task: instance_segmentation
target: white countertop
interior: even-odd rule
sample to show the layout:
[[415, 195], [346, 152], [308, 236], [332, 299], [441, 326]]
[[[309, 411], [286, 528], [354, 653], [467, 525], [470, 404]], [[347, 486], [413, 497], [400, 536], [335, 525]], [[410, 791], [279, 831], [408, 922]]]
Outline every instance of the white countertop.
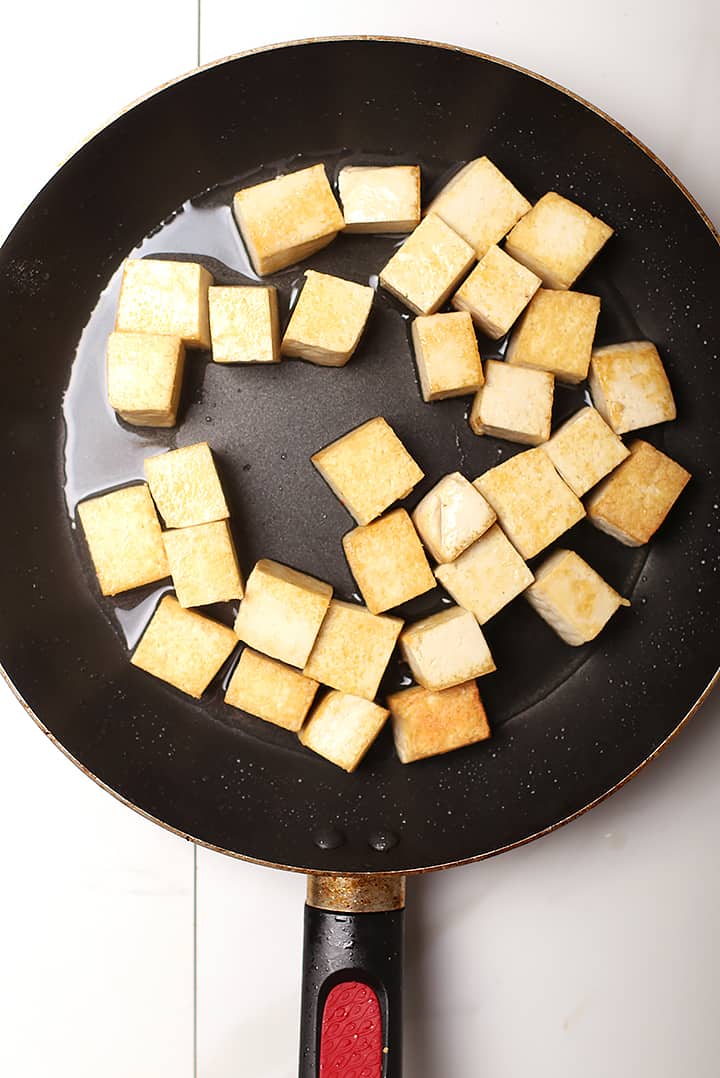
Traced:
[[[411, 882], [409, 890], [406, 1032], [406, 1078], [607, 1078], [611, 1076], [716, 1078], [720, 1056], [715, 986], [720, 955], [720, 870], [716, 847], [720, 806], [720, 699], [716, 694], [663, 756], [614, 797], [552, 837], [494, 860]], [[291, 1078], [296, 1072], [303, 880], [196, 849], [126, 809], [89, 781], [51, 745], [0, 683], [0, 810], [4, 824], [4, 878], [0, 906], [5, 933], [0, 991], [0, 1073], [18, 1078]], [[424, 0], [367, 0], [361, 5], [277, 2], [267, 6], [207, 0], [127, 0], [119, 7], [69, 0], [62, 5], [15, 5], [3, 22], [2, 90], [4, 147], [0, 233], [7, 232], [25, 204], [75, 146], [129, 100], [198, 63], [271, 41], [342, 33], [395, 34], [449, 41], [503, 57], [552, 77], [611, 113], [660, 155], [719, 222], [720, 10], [714, 0], [644, 0], [568, 5], [559, 0], [447, 0], [440, 5]]]

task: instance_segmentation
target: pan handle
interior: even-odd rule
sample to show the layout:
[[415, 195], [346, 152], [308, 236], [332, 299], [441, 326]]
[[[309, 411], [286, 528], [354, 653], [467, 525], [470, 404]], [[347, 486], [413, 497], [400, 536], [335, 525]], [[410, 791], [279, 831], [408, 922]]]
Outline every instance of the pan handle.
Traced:
[[355, 1075], [370, 1078], [402, 1078], [402, 970], [405, 881], [403, 877], [316, 877], [309, 877], [305, 917], [299, 1078], [343, 1078]]

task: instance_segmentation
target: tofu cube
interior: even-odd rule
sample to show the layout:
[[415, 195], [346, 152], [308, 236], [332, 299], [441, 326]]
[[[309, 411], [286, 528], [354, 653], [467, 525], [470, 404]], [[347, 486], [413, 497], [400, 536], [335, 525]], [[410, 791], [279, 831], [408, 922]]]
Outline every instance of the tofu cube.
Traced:
[[524, 214], [531, 210], [531, 204], [487, 157], [482, 157], [469, 162], [449, 181], [430, 205], [428, 212], [437, 214], [472, 246], [478, 259], [482, 258], [492, 246], [500, 241]]
[[150, 490], [158, 510], [168, 528], [182, 528], [229, 518], [229, 513], [211, 451], [207, 443], [198, 443], [148, 458], [143, 462]]
[[375, 417], [346, 434], [312, 456], [311, 461], [330, 488], [357, 522], [362, 525], [368, 524], [395, 502], [406, 497], [425, 475], [384, 418]]
[[308, 269], [305, 274], [305, 283], [301, 291], [283, 338], [281, 348], [283, 355], [300, 358], [325, 366], [342, 367], [348, 362], [358, 345], [371, 310], [374, 294], [372, 287]]
[[513, 366], [503, 361], [487, 360], [485, 364], [485, 382], [474, 398], [469, 418], [471, 429], [478, 435], [489, 435], [528, 445], [536, 446], [550, 438], [554, 388], [554, 374], [542, 370]]
[[630, 606], [629, 601], [620, 596], [609, 584], [576, 553], [570, 550], [557, 550], [536, 571], [536, 581], [524, 594], [534, 608], [565, 642], [574, 647], [594, 640], [620, 606]]
[[489, 529], [496, 519], [495, 513], [481, 494], [469, 481], [457, 471], [442, 478], [419, 503], [412, 515], [413, 522], [424, 544], [436, 561], [440, 563], [451, 562], [477, 539]]
[[112, 332], [108, 338], [107, 353], [107, 378], [109, 403], [123, 420], [136, 426], [171, 427], [175, 425], [181, 390], [185, 356], [185, 346], [179, 337], [160, 334], [125, 332]]
[[325, 582], [271, 560], [260, 559], [247, 580], [245, 596], [241, 602], [235, 625], [236, 634], [252, 648], [281, 661], [300, 668], [304, 667], [312, 650], [332, 597], [332, 587]]
[[295, 733], [299, 731], [311, 706], [319, 684], [297, 670], [246, 647], [242, 653], [228, 685], [225, 700], [227, 704]]
[[183, 608], [172, 595], [164, 595], [143, 635], [131, 659], [133, 665], [195, 698], [199, 699], [237, 644], [237, 638], [230, 628], [195, 612]]
[[439, 217], [432, 213], [423, 219], [381, 271], [379, 277], [380, 284], [416, 314], [427, 315], [434, 313], [449, 297], [475, 260], [473, 248]]
[[547, 288], [564, 290], [570, 288], [614, 232], [611, 227], [576, 204], [555, 192], [549, 192], [518, 222], [508, 236], [505, 245], [507, 253], [538, 275]]
[[406, 627], [400, 637], [400, 647], [403, 657], [410, 667], [416, 681], [423, 687], [432, 691], [439, 691], [495, 671], [496, 667], [489, 648], [477, 621], [471, 613], [459, 607], [453, 607]]
[[426, 402], [472, 394], [484, 383], [481, 359], [470, 315], [464, 312], [416, 317], [412, 324], [412, 336], [415, 358], [423, 398]]
[[594, 407], [584, 407], [558, 428], [542, 447], [563, 479], [578, 497], [582, 496], [628, 456], [628, 450]]
[[648, 341], [636, 341], [596, 348], [592, 353], [589, 380], [593, 403], [606, 421], [618, 435], [676, 418], [676, 408], [670, 384], [656, 346]]
[[456, 309], [468, 311], [478, 328], [492, 339], [499, 339], [506, 334], [542, 284], [539, 277], [513, 259], [497, 246], [492, 245], [452, 298], [452, 304]]
[[243, 584], [231, 532], [227, 519], [215, 522], [167, 531], [163, 533], [163, 540], [178, 601], [182, 607], [194, 607], [240, 599], [243, 594]]
[[421, 198], [420, 187], [420, 166], [347, 166], [341, 169], [338, 178], [339, 193], [342, 206], [346, 232], [380, 233], [400, 233], [412, 231], [420, 221]]
[[209, 289], [209, 311], [213, 361], [224, 364], [275, 363], [280, 361], [280, 339], [278, 301], [277, 291], [274, 287], [254, 286], [214, 286]]
[[368, 609], [374, 614], [379, 614], [435, 588], [435, 580], [410, 517], [404, 509], [397, 509], [368, 525], [356, 528], [343, 537], [343, 546], [348, 563]]
[[116, 331], [179, 336], [187, 346], [206, 349], [210, 347], [210, 337], [208, 307], [208, 291], [213, 282], [211, 274], [202, 266], [196, 262], [152, 259], [133, 259], [125, 261], [117, 310], [115, 327]]
[[345, 693], [373, 700], [377, 693], [380, 682], [389, 662], [403, 624], [402, 619], [371, 614], [365, 607], [332, 599], [304, 671], [305, 675]]
[[234, 195], [233, 210], [235, 218], [255, 270], [261, 276], [275, 272], [310, 256], [330, 243], [344, 226], [344, 220], [331, 189], [323, 163], [315, 165], [241, 190]]
[[598, 486], [588, 499], [587, 509], [590, 522], [628, 546], [639, 546], [647, 543], [660, 526], [691, 477], [689, 472], [669, 457], [645, 441], [637, 440], [629, 446], [630, 456]]
[[583, 505], [558, 474], [547, 455], [539, 447], [521, 453], [486, 472], [475, 481], [476, 486], [492, 506], [504, 531], [521, 556], [526, 559], [533, 557], [586, 515]]
[[533, 574], [499, 526], [495, 524], [452, 563], [438, 566], [435, 572], [437, 579], [459, 605], [469, 611], [481, 625], [485, 623], [522, 592], [533, 582]]
[[169, 576], [170, 572], [163, 544], [160, 524], [147, 486], [142, 484], [123, 488], [82, 502], [77, 508], [102, 594], [109, 596], [161, 580]]
[[381, 730], [389, 714], [387, 710], [366, 699], [333, 690], [324, 697], [314, 710], [309, 720], [299, 734], [300, 743], [348, 772], [354, 771]]
[[550, 371], [561, 381], [573, 384], [579, 383], [587, 377], [600, 305], [600, 297], [574, 292], [560, 292], [541, 288], [535, 295], [511, 336], [506, 354], [507, 363]]
[[485, 711], [475, 681], [470, 681], [439, 692], [432, 692], [416, 686], [389, 696], [387, 702], [390, 709], [396, 753], [403, 764], [446, 753], [488, 739], [491, 735]]

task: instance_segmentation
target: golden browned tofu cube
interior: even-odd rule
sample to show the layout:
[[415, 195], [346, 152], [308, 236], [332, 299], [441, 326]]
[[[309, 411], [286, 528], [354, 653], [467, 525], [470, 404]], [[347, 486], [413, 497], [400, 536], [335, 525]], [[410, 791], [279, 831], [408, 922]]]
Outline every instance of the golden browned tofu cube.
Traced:
[[452, 293], [475, 259], [473, 248], [435, 214], [429, 214], [410, 235], [381, 271], [379, 277], [380, 284], [416, 314], [427, 315], [434, 313]]
[[312, 650], [332, 597], [332, 587], [325, 582], [271, 560], [263, 559], [258, 561], [247, 581], [245, 596], [241, 602], [234, 630], [241, 640], [260, 652], [299, 668], [304, 667]]
[[407, 627], [400, 636], [400, 647], [403, 657], [408, 664], [416, 681], [424, 688], [434, 691], [439, 691], [492, 672], [496, 669], [490, 650], [476, 619], [470, 612], [459, 607], [452, 607], [439, 613], [423, 619]]
[[491, 339], [498, 339], [506, 334], [542, 284], [539, 277], [513, 259], [497, 246], [493, 244], [453, 296], [452, 305], [459, 310], [469, 311], [474, 323]]
[[332, 599], [304, 671], [306, 675], [335, 689], [372, 700], [376, 696], [380, 682], [389, 662], [403, 623], [402, 619], [371, 614], [365, 607]]
[[280, 340], [277, 290], [273, 287], [255, 286], [214, 286], [209, 289], [209, 311], [213, 362], [226, 364], [273, 363], [280, 361]]
[[210, 448], [206, 443], [198, 443], [145, 459], [144, 463], [147, 480], [156, 506], [168, 528], [181, 528], [226, 519], [229, 513]]
[[647, 543], [663, 522], [691, 476], [686, 469], [645, 441], [637, 440], [629, 446], [630, 456], [598, 486], [588, 499], [587, 509], [590, 522], [628, 546], [639, 546]]
[[332, 690], [320, 702], [299, 734], [302, 744], [348, 772], [354, 771], [381, 730], [389, 714], [387, 710], [366, 699]]
[[339, 195], [342, 205], [346, 232], [381, 233], [409, 232], [420, 222], [420, 167], [415, 165], [399, 166], [347, 166], [341, 169], [338, 178]]
[[430, 205], [429, 212], [436, 213], [473, 247], [477, 258], [482, 258], [491, 246], [498, 243], [508, 232], [531, 208], [531, 204], [486, 156], [470, 161], [449, 181]]
[[542, 448], [550, 458], [560, 475], [577, 496], [581, 497], [628, 456], [628, 450], [594, 407], [584, 407], [559, 427]]
[[569, 383], [578, 383], [587, 377], [600, 305], [599, 297], [576, 292], [560, 292], [541, 288], [535, 295], [511, 336], [506, 355], [507, 363], [550, 371], [560, 380]]
[[163, 532], [163, 540], [178, 601], [182, 607], [195, 607], [242, 598], [243, 584], [232, 537], [227, 520], [213, 522]]
[[88, 500], [79, 504], [77, 508], [101, 590], [104, 595], [113, 595], [169, 577], [170, 572], [162, 540], [162, 534], [156, 511], [146, 484], [141, 484], [120, 489]]
[[281, 350], [284, 355], [301, 358], [325, 366], [341, 367], [348, 362], [358, 345], [370, 312], [374, 296], [373, 289], [368, 286], [308, 269], [305, 274], [305, 282], [291, 316], [282, 341]]
[[503, 361], [489, 360], [485, 362], [485, 381], [474, 399], [469, 418], [470, 425], [475, 434], [493, 436], [524, 444], [536, 446], [550, 437], [554, 389], [554, 376], [547, 371], [513, 366]]
[[507, 538], [501, 528], [496, 523], [452, 563], [438, 566], [435, 572], [437, 579], [459, 605], [469, 611], [481, 625], [485, 623], [531, 584], [534, 578], [532, 572]]
[[312, 456], [311, 461], [334, 493], [359, 524], [368, 524], [395, 502], [406, 497], [425, 475], [384, 418], [376, 417], [349, 432]]
[[193, 262], [152, 259], [134, 259], [125, 261], [117, 311], [115, 329], [119, 331], [179, 336], [188, 347], [210, 348], [210, 339], [208, 308], [208, 292], [213, 277], [202, 265]]
[[475, 681], [471, 681], [439, 692], [432, 692], [418, 686], [390, 695], [387, 702], [390, 709], [396, 751], [401, 762], [405, 764], [465, 747], [487, 739], [492, 736]]
[[435, 580], [410, 516], [404, 509], [398, 509], [366, 526], [356, 528], [343, 537], [343, 546], [348, 563], [368, 609], [374, 614], [380, 614], [434, 588]]
[[636, 341], [596, 348], [592, 353], [589, 380], [593, 403], [606, 421], [618, 435], [676, 418], [676, 408], [670, 384], [656, 346], [649, 341]]
[[536, 571], [536, 581], [524, 594], [534, 608], [565, 642], [574, 647], [594, 640], [620, 606], [629, 606], [630, 602], [621, 596], [573, 550], [557, 550]]
[[577, 278], [582, 273], [613, 233], [612, 228], [579, 206], [555, 192], [549, 192], [517, 223], [507, 238], [505, 249], [513, 257], [541, 277], [546, 287], [554, 289], [569, 289]]
[[425, 546], [437, 562], [444, 563], [452, 561], [491, 527], [496, 518], [495, 512], [476, 488], [457, 471], [444, 477], [425, 495], [412, 514], [412, 520]]
[[302, 674], [297, 670], [245, 647], [229, 683], [225, 697], [225, 703], [293, 732], [299, 731], [311, 706], [318, 687], [318, 682]]
[[530, 559], [585, 516], [583, 505], [558, 474], [549, 458], [541, 448], [534, 448], [521, 453], [491, 469], [475, 480], [475, 484], [494, 509], [500, 524], [512, 543], [523, 558]]
[[310, 256], [331, 242], [344, 226], [344, 219], [333, 194], [323, 164], [319, 164], [237, 191], [233, 200], [234, 215], [255, 270], [260, 276], [273, 273]]
[[156, 609], [131, 659], [132, 664], [198, 700], [237, 645], [237, 637], [229, 627], [182, 607], [172, 595], [165, 595]]
[[465, 312], [455, 313], [444, 313], [418, 317], [412, 322], [412, 337], [415, 357], [423, 399], [427, 402], [474, 393], [483, 383], [482, 363], [470, 316]]
[[185, 355], [185, 346], [180, 338], [168, 335], [125, 332], [112, 332], [108, 338], [107, 353], [107, 378], [109, 403], [122, 419], [131, 424], [140, 426], [171, 427], [175, 425], [181, 390]]

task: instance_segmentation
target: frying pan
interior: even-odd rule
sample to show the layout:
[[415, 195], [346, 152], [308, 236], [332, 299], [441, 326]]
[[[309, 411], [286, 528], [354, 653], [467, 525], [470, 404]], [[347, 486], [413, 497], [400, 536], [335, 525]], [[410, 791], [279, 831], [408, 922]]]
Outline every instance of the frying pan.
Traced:
[[[153, 94], [102, 130], [68, 161], [23, 215], [0, 254], [0, 317], [5, 330], [5, 385], [0, 401], [0, 489], [7, 516], [0, 543], [0, 651], [5, 673], [36, 722], [86, 773], [132, 807], [185, 837], [232, 855], [309, 874], [300, 1075], [315, 1075], [346, 1047], [347, 1025], [331, 1023], [339, 1014], [368, 1020], [366, 1074], [400, 1075], [400, 972], [404, 876], [483, 858], [542, 835], [591, 807], [631, 777], [678, 732], [710, 689], [718, 653], [717, 491], [719, 386], [713, 367], [720, 330], [718, 237], [706, 217], [670, 172], [624, 130], [595, 109], [540, 77], [469, 51], [405, 40], [339, 39], [263, 49], [208, 67]], [[75, 521], [75, 505], [86, 495], [140, 478], [144, 455], [206, 439], [216, 452], [244, 566], [269, 556], [325, 578], [347, 599], [355, 592], [339, 541], [352, 522], [309, 464], [310, 453], [371, 416], [384, 414], [428, 474], [408, 503], [411, 507], [442, 474], [458, 469], [473, 477], [520, 448], [470, 433], [462, 399], [424, 405], [415, 382], [406, 312], [379, 292], [362, 346], [347, 368], [330, 370], [292, 361], [267, 369], [224, 369], [201, 354], [190, 357], [178, 430], [162, 432], [122, 429], [105, 405], [103, 344], [112, 324], [120, 264], [128, 254], [199, 258], [222, 284], [254, 279], [230, 218], [229, 201], [236, 187], [321, 159], [333, 174], [345, 161], [421, 162], [425, 200], [460, 162], [486, 152], [531, 200], [557, 189], [612, 223], [617, 234], [577, 286], [602, 297], [599, 343], [646, 337], [659, 344], [675, 391], [680, 418], [646, 436], [690, 470], [694, 478], [650, 547], [630, 550], [582, 522], [563, 538], [633, 602], [592, 645], [570, 650], [521, 600], [510, 605], [486, 627], [499, 670], [480, 685], [493, 728], [492, 742], [403, 768], [386, 730], [350, 777], [300, 747], [292, 736], [222, 704], [222, 672], [200, 705], [131, 667], [127, 658], [163, 589], [144, 589], [110, 602], [100, 598]], [[275, 275], [285, 313], [308, 265], [363, 281], [373, 280], [396, 242], [386, 236], [343, 236], [307, 263]], [[558, 423], [582, 403], [582, 391], [558, 388], [554, 419]], [[439, 591], [399, 610], [412, 618], [442, 607]], [[382, 691], [402, 685], [403, 669], [393, 666]], [[498, 345], [480, 338], [482, 355], [499, 355]], [[210, 611], [229, 623], [232, 609]]]

